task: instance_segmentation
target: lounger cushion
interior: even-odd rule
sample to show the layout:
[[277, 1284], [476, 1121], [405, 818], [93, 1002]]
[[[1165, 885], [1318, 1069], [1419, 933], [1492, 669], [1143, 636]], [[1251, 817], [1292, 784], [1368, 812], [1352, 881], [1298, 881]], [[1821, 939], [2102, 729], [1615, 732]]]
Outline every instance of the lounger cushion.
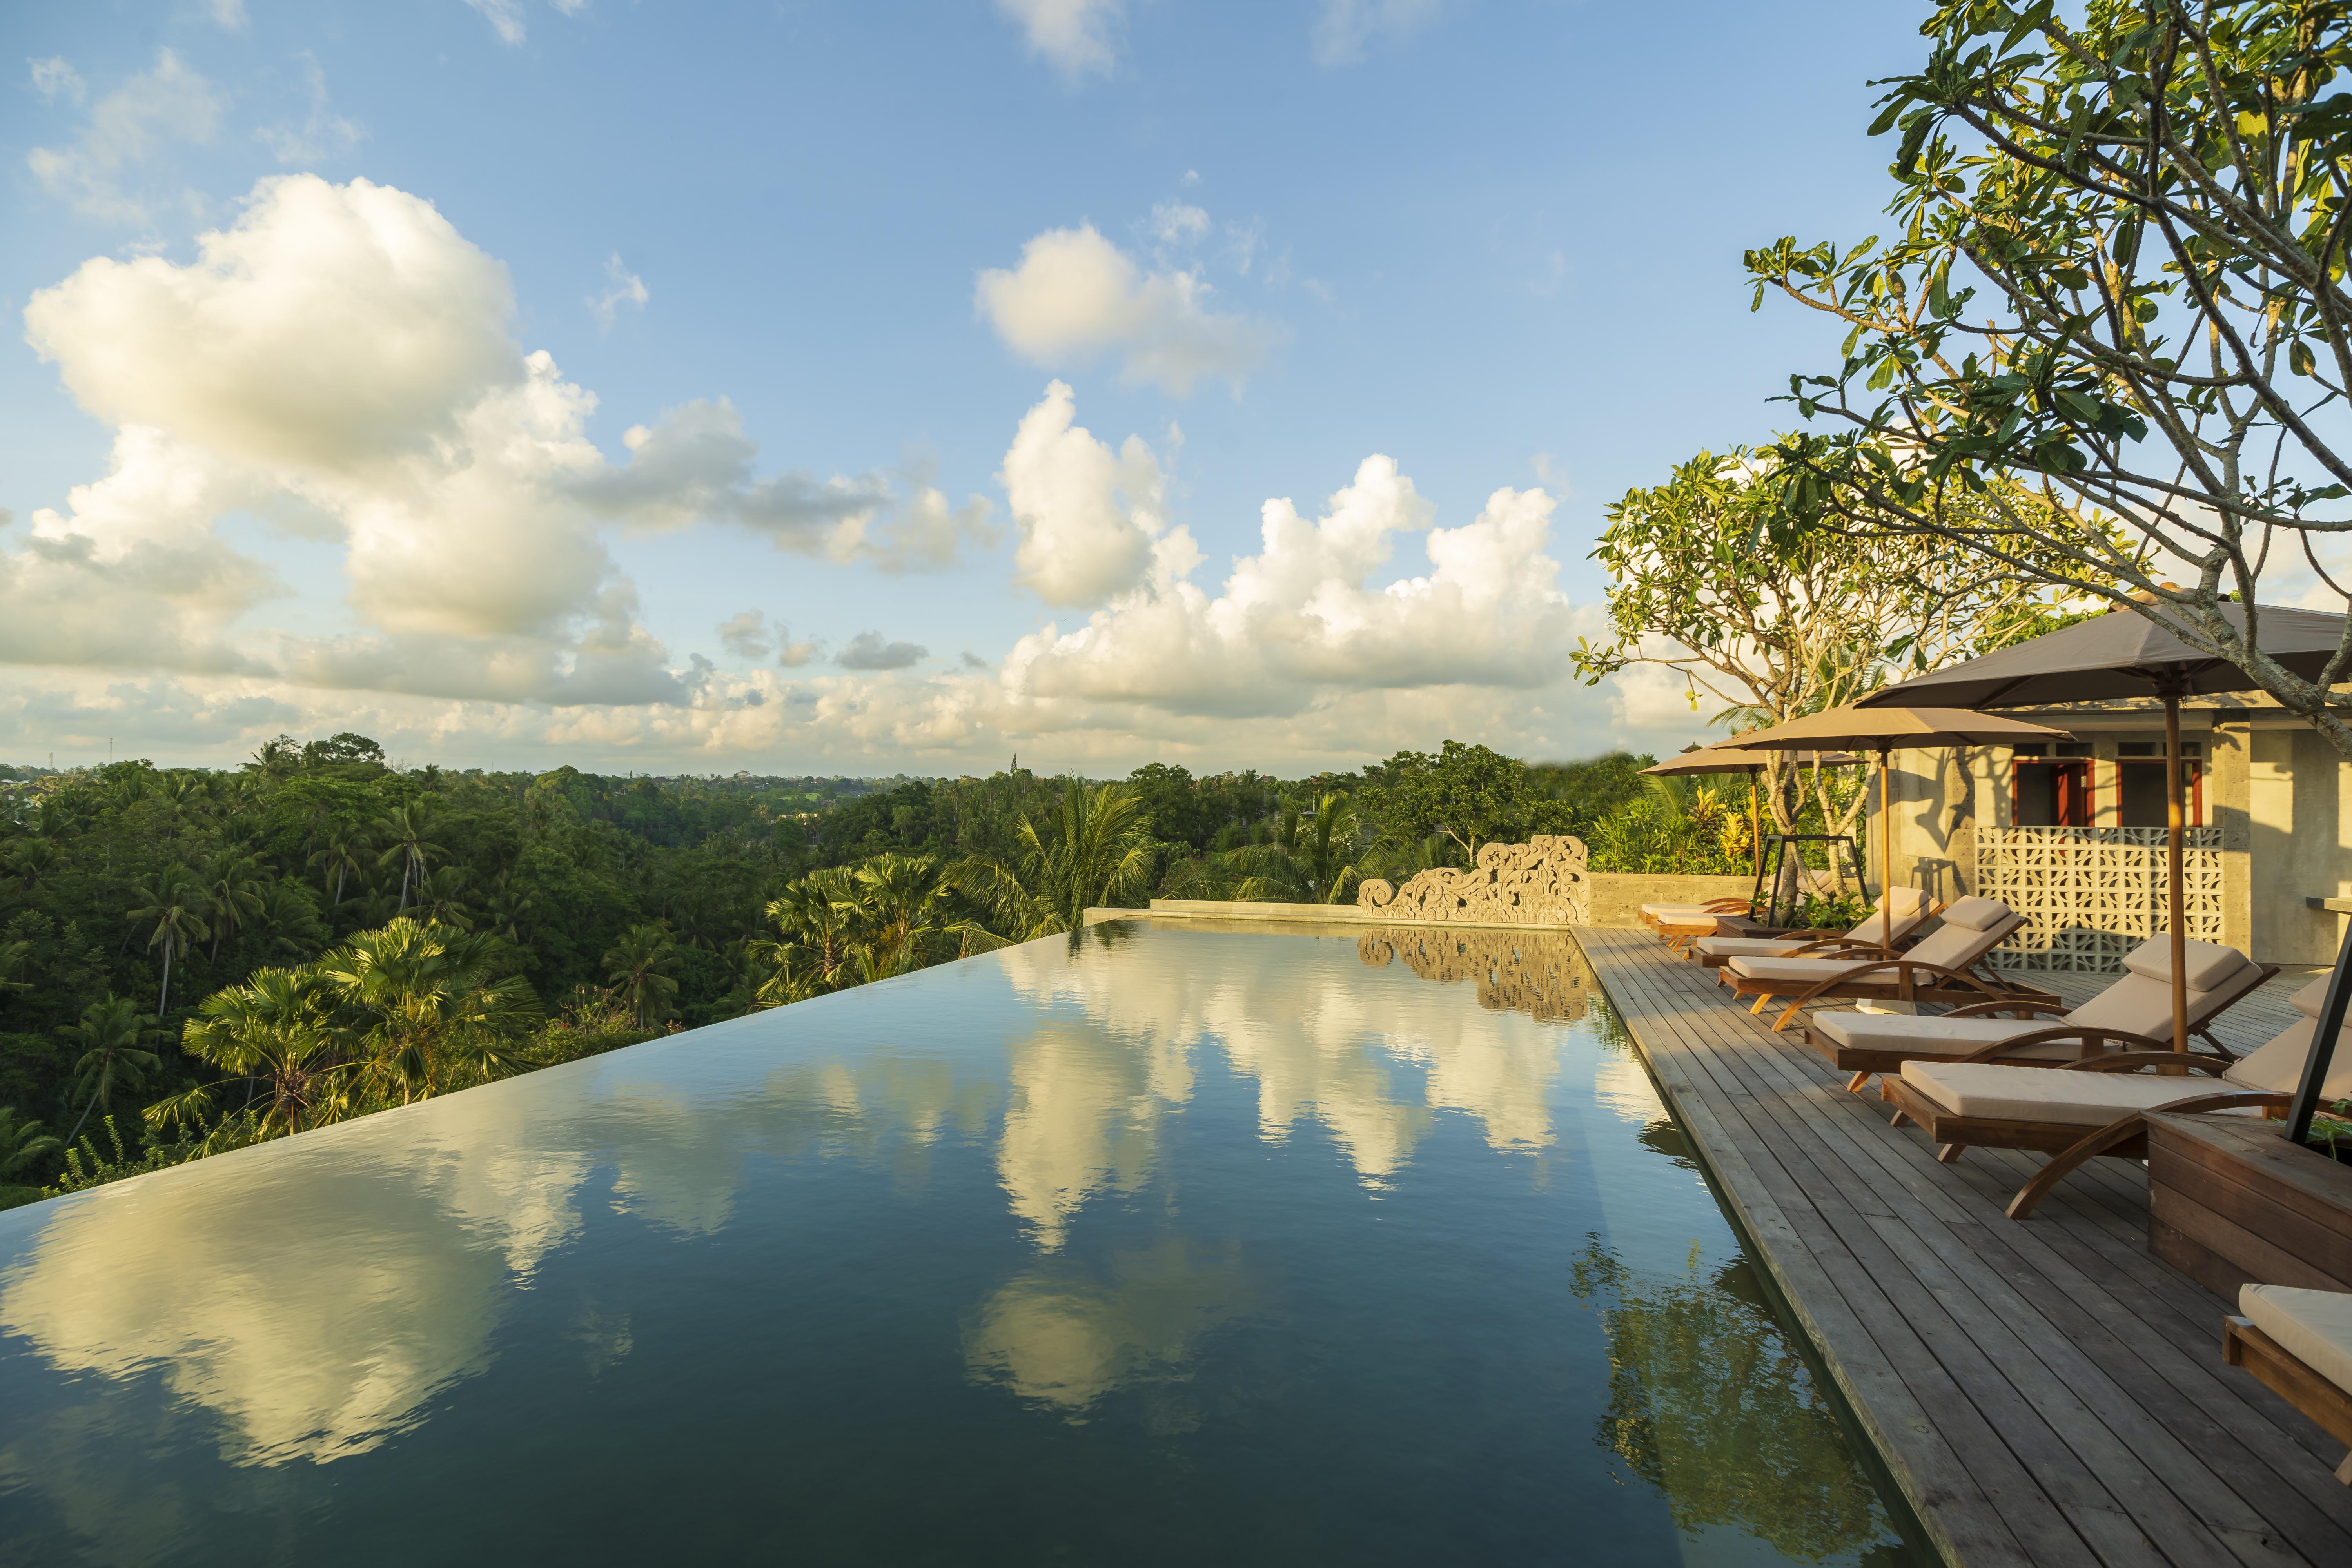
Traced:
[[2241, 1287], [2240, 1311], [2272, 1340], [2337, 1386], [2352, 1392], [2352, 1294], [2252, 1282]]
[[[2234, 948], [2194, 940], [2184, 940], [2184, 956], [2188, 987], [2193, 991], [2211, 991], [2238, 972], [2251, 966], [2251, 961]], [[2124, 961], [2126, 971], [2170, 984], [2170, 939], [2168, 933], [2160, 933], [2128, 953]]]
[[1709, 937], [1700, 939], [1695, 945], [1696, 950], [1707, 956], [1728, 958], [1737, 957], [1765, 957], [1784, 955], [1810, 943], [1811, 938], [1799, 941], [1768, 938]]
[[[1727, 966], [1736, 975], [1748, 979], [1786, 982], [1792, 992], [1863, 968], [1870, 960], [1755, 956], [1732, 958]], [[1878, 976], [1891, 983], [1895, 973], [1891, 968]]]
[[2332, 977], [2330, 973], [2323, 973], [2296, 992], [2291, 999], [2293, 1005], [2305, 1016], [2315, 1019], [2319, 1017], [2324, 1007], [2327, 986]]
[[1653, 918], [1665, 918], [1676, 916], [1692, 917], [1718, 912], [1698, 904], [1682, 903], [1645, 903], [1641, 906], [1641, 913]]
[[[2316, 1020], [2300, 1017], [2267, 1044], [2244, 1057], [2229, 1069], [2228, 1078], [2244, 1087], [2290, 1094], [2299, 1088]], [[2340, 1032], [2321, 1093], [2329, 1100], [2352, 1097], [2352, 1031]]]
[[[2172, 998], [2169, 982], [2129, 971], [2066, 1016], [2067, 1023], [2126, 1031], [2169, 1043], [2172, 1026]], [[2212, 994], [2192, 990], [2189, 995], [2189, 1016], [2193, 1028], [2211, 1013]]]
[[1988, 930], [2011, 914], [2010, 909], [1999, 900], [1979, 896], [1970, 896], [1960, 899], [1944, 910], [1941, 918], [1947, 924], [1955, 924], [1975, 931]]
[[2199, 1074], [2187, 1079], [2131, 1072], [2082, 1072], [2022, 1066], [1916, 1061], [1905, 1063], [1902, 1079], [1950, 1113], [1975, 1118], [2101, 1127], [2134, 1111], [2156, 1110], [2172, 1102], [2252, 1087]]
[[[1830, 1040], [1843, 1048], [1895, 1052], [1928, 1057], [1959, 1057], [2024, 1033], [2054, 1026], [2053, 1019], [1957, 1018], [1838, 1011], [1814, 1014], [1811, 1024]], [[2026, 1047], [2027, 1055], [2068, 1060], [2080, 1055], [2080, 1042], [2053, 1042], [2048, 1046]]]

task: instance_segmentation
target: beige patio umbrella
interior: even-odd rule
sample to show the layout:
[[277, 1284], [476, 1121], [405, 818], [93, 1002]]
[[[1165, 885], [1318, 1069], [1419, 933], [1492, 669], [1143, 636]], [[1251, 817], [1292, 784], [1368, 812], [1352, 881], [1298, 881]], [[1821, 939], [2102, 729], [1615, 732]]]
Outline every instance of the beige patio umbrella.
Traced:
[[[1738, 773], [1746, 773], [1750, 780], [1751, 856], [1761, 878], [1760, 812], [1757, 796], [1758, 779], [1768, 763], [1762, 750], [1745, 746], [1745, 737], [1735, 737], [1727, 742], [1689, 747], [1676, 756], [1640, 771], [1645, 774], [1668, 776]], [[1859, 766], [1862, 759], [1850, 753], [1822, 752], [1801, 754], [1793, 759], [1800, 766]]]
[[1847, 705], [1737, 737], [1739, 747], [1801, 752], [1833, 746], [1876, 752], [1880, 839], [1882, 946], [1891, 943], [1891, 880], [1893, 873], [1891, 820], [1888, 809], [1888, 759], [1892, 749], [1933, 749], [2071, 739], [2068, 731], [1964, 710], [1919, 707], [1864, 708]]
[[[2168, 776], [2168, 914], [2176, 1052], [2188, 1052], [2182, 850], [2185, 816], [2179, 717], [2179, 700], [2185, 695], [2243, 691], [2258, 686], [2240, 667], [2211, 656], [2147, 614], [2110, 612], [1972, 660], [1923, 675], [1863, 697], [1855, 706], [1874, 712], [1903, 707], [1924, 713], [1952, 708], [2019, 707], [2156, 696], [2164, 703]], [[2263, 655], [2304, 679], [2317, 679], [2344, 643], [2345, 616], [2273, 605], [2255, 605], [2253, 640]], [[2219, 611], [2242, 635], [2248, 625], [2244, 605], [2226, 603]]]

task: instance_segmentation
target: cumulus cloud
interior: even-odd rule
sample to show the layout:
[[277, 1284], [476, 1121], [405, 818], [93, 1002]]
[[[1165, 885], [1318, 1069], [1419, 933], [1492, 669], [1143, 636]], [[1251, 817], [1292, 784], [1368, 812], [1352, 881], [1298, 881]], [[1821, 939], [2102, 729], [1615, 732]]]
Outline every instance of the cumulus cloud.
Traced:
[[602, 328], [610, 329], [620, 307], [625, 304], [642, 310], [651, 297], [643, 279], [626, 269], [617, 251], [610, 257], [607, 265], [608, 289], [602, 296], [592, 297], [587, 303]]
[[355, 122], [332, 111], [325, 74], [315, 57], [306, 50], [300, 54], [310, 100], [307, 115], [299, 126], [289, 121], [257, 130], [255, 133], [281, 164], [315, 163], [352, 149], [365, 133]]
[[763, 660], [773, 654], [779, 666], [788, 668], [806, 665], [820, 651], [814, 642], [793, 641], [787, 626], [780, 621], [771, 626], [763, 612], [755, 609], [741, 612], [719, 625], [718, 631], [722, 647], [740, 659]]
[[[184, 64], [175, 52], [165, 47], [150, 71], [131, 79], [96, 103], [75, 142], [65, 148], [35, 147], [27, 155], [27, 167], [44, 188], [87, 216], [107, 221], [142, 223], [152, 217], [152, 195], [143, 192], [142, 167], [173, 142], [210, 143], [226, 103], [205, 79]], [[79, 103], [84, 91], [80, 78], [60, 58], [33, 63], [34, 82], [49, 97], [64, 95]]]
[[1073, 85], [1089, 75], [1109, 76], [1118, 64], [1117, 33], [1124, 13], [1124, 0], [997, 0], [999, 11], [1022, 27], [1031, 53], [1047, 60]]
[[1017, 268], [982, 270], [975, 290], [976, 307], [1007, 345], [1024, 358], [1046, 367], [1084, 364], [1108, 353], [1118, 355], [1122, 380], [1156, 384], [1181, 397], [1202, 378], [1224, 379], [1237, 387], [1282, 336], [1278, 326], [1265, 321], [1209, 310], [1210, 286], [1197, 270], [1145, 271], [1088, 223], [1076, 228], [1047, 230], [1026, 242]]
[[1311, 33], [1312, 55], [1320, 65], [1336, 66], [1361, 60], [1370, 44], [1384, 38], [1391, 42], [1408, 37], [1440, 14], [1445, 0], [1325, 0]]
[[245, 0], [209, 0], [209, 12], [216, 26], [229, 31], [243, 31], [248, 26], [248, 19]]
[[1139, 586], [1158, 564], [1166, 575], [1182, 575], [1200, 559], [1187, 531], [1169, 529], [1164, 514], [1165, 478], [1154, 452], [1139, 437], [1131, 435], [1117, 452], [1075, 424], [1075, 396], [1069, 385], [1056, 380], [1020, 423], [1000, 474], [1020, 536], [1015, 560], [1017, 580], [1051, 605], [1091, 605]]
[[[1214, 597], [1171, 569], [1153, 573], [1068, 634], [1051, 626], [1021, 640], [1006, 661], [1005, 684], [1029, 699], [1140, 705], [1189, 715], [1276, 715], [1300, 712], [1337, 689], [1395, 690], [1455, 686], [1531, 690], [1558, 681], [1581, 619], [1557, 585], [1558, 563], [1545, 553], [1554, 502], [1540, 490], [1496, 489], [1477, 517], [1459, 528], [1433, 528], [1433, 509], [1389, 457], [1369, 457], [1315, 521], [1303, 518], [1289, 500], [1268, 500], [1262, 510], [1260, 553], [1239, 559]], [[1433, 569], [1378, 582], [1400, 536], [1416, 536]]]
[[467, 0], [467, 4], [482, 15], [501, 41], [511, 46], [519, 46], [525, 40], [527, 30], [520, 0]]
[[887, 641], [879, 631], [868, 631], [854, 636], [836, 661], [842, 668], [854, 670], [894, 670], [908, 668], [929, 657], [929, 648], [904, 641]]
[[54, 100], [61, 96], [78, 105], [85, 100], [86, 86], [83, 79], [71, 65], [60, 56], [28, 61], [32, 84], [44, 98]]

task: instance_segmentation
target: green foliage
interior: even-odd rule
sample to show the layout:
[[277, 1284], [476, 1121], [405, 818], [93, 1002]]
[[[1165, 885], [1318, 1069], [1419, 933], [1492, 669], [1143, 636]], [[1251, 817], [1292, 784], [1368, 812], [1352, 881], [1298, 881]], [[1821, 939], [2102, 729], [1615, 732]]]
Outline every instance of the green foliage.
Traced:
[[1568, 814], [1539, 793], [1528, 765], [1480, 745], [1448, 739], [1436, 756], [1407, 751], [1398, 752], [1376, 770], [1367, 769], [1366, 811], [1379, 823], [1381, 839], [1391, 844], [1416, 842], [1436, 835], [1452, 842], [1468, 865], [1482, 842], [1559, 831]]
[[954, 869], [955, 886], [989, 910], [993, 933], [1016, 942], [1080, 928], [1085, 909], [1124, 904], [1145, 889], [1153, 863], [1151, 822], [1144, 798], [1125, 784], [1088, 784], [1074, 776], [1064, 781], [1057, 808], [1040, 822], [1024, 814], [1015, 829], [1016, 856], [1013, 863], [980, 857], [967, 858]]

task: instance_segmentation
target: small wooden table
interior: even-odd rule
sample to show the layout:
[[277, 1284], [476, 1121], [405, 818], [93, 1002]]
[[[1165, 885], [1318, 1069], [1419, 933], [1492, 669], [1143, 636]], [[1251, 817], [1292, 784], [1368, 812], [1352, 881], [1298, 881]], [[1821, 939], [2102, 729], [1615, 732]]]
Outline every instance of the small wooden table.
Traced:
[[2151, 1114], [2148, 1118], [2149, 1249], [2235, 1307], [2240, 1288], [2248, 1281], [2352, 1292], [2352, 1166], [2285, 1142], [2280, 1121], [2239, 1116]]

